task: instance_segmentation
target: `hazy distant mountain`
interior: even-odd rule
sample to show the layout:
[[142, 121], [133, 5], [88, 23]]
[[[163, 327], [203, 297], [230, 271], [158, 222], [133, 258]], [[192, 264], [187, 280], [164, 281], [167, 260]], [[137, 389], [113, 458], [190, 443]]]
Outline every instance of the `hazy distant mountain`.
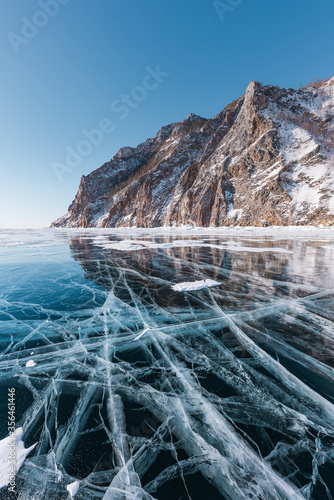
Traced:
[[244, 96], [229, 105], [213, 119], [207, 119], [191, 114], [184, 121], [164, 126], [153, 139], [149, 139], [135, 148], [123, 147], [111, 160], [81, 179], [79, 190], [67, 213], [51, 225], [58, 227], [151, 227], [167, 225], [180, 225], [194, 223], [199, 226], [248, 225], [262, 226], [271, 225], [314, 224], [334, 225], [334, 78], [311, 84], [299, 90], [285, 89], [253, 82], [248, 87]]

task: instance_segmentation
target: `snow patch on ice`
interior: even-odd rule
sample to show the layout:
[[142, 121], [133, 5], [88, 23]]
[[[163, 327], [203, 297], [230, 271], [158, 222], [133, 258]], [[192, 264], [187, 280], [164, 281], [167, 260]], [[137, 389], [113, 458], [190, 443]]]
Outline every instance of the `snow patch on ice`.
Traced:
[[[13, 471], [12, 467], [14, 467], [15, 472], [17, 473], [29, 453], [34, 449], [37, 444], [37, 442], [29, 448], [25, 448], [24, 443], [22, 439], [23, 435], [23, 428], [21, 427], [14, 431], [14, 433], [0, 441], [0, 488], [7, 486], [10, 482], [10, 476]], [[12, 458], [13, 450], [15, 451], [14, 458]]]
[[[244, 246], [237, 242], [231, 241], [224, 242], [223, 244], [217, 244], [213, 243], [209, 240], [199, 239], [188, 240], [178, 239], [166, 242], [158, 242], [151, 240], [145, 240], [127, 239], [120, 241], [111, 241], [105, 236], [99, 236], [94, 238], [94, 242], [95, 244], [104, 248], [116, 251], [135, 251], [151, 249], [165, 249], [191, 247], [194, 248], [204, 248], [204, 247], [216, 249], [243, 252], [267, 252], [288, 253], [292, 253], [291, 251], [284, 248], [273, 247], [275, 248]], [[236, 216], [240, 218], [242, 210], [240, 209], [235, 209]], [[205, 228], [209, 230], [205, 234], [210, 234], [210, 228]], [[237, 227], [233, 229], [237, 230], [242, 228]]]
[[172, 285], [172, 289], [175, 291], [193, 291], [200, 290], [205, 288], [218, 286], [222, 284], [221, 283], [210, 279], [203, 279], [205, 280], [201, 280], [192, 282], [183, 282], [178, 284]]
[[80, 483], [78, 482], [80, 481], [76, 481], [68, 485], [67, 486], [67, 491], [69, 491], [72, 499], [76, 494], [79, 488]]

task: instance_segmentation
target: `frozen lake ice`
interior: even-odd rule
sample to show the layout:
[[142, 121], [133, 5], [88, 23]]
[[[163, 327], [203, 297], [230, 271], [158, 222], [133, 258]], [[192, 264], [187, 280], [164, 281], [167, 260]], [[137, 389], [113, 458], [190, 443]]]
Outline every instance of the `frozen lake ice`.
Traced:
[[[327, 499], [334, 497], [334, 356], [334, 230], [329, 228], [238, 228], [230, 229], [84, 230], [0, 231], [0, 394], [0, 450], [8, 441], [8, 389], [15, 390], [15, 427], [20, 430], [20, 453], [17, 457], [16, 497], [23, 500], [68, 499], [71, 494], [75, 499], [154, 500]], [[6, 462], [0, 461], [1, 485], [6, 484]], [[13, 498], [6, 485], [0, 489], [0, 499]]]

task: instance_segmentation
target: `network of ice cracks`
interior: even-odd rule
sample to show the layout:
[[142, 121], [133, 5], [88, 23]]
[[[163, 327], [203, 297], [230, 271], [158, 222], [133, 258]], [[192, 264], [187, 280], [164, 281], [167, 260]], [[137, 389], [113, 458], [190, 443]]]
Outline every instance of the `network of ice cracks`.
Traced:
[[[320, 499], [334, 498], [334, 408], [333, 404], [334, 238], [312, 239], [306, 234], [299, 237], [224, 237], [211, 232], [208, 236], [138, 235], [132, 243], [137, 249], [131, 251], [131, 236], [124, 247], [121, 235], [77, 231], [59, 231], [39, 238], [47, 248], [25, 245], [25, 253], [39, 250], [44, 271], [23, 263], [24, 270], [10, 269], [9, 290], [16, 289], [15, 302], [5, 286], [1, 293], [1, 335], [11, 336], [0, 357], [1, 388], [16, 387], [19, 420], [16, 425], [22, 427], [25, 447], [36, 445], [17, 472], [17, 498], [25, 500], [68, 499], [74, 482], [75, 499], [133, 500], [162, 499], [232, 499]], [[222, 284], [191, 291], [176, 291], [171, 287], [178, 283], [209, 279]], [[66, 263], [58, 256], [70, 247], [71, 255]], [[11, 498], [6, 487], [0, 490], [0, 498]]]

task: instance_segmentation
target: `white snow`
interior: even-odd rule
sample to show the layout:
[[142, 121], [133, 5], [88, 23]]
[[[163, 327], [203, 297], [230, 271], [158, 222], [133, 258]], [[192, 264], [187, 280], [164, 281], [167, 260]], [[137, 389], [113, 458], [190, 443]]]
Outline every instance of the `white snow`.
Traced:
[[281, 160], [277, 160], [272, 166], [270, 166], [263, 171], [260, 171], [256, 173], [253, 177], [254, 177], [254, 183], [259, 183], [255, 189], [255, 191], [258, 191], [262, 189], [267, 183], [270, 179], [277, 177], [284, 167], [284, 165], [282, 165]]
[[16, 429], [14, 433], [0, 441], [0, 488], [6, 486], [10, 483], [13, 471], [17, 473], [27, 456], [35, 447], [37, 443], [26, 449], [22, 440], [23, 434], [23, 428], [21, 427]]
[[279, 161], [272, 166], [280, 165], [277, 168], [270, 172], [267, 176], [267, 178], [271, 178], [276, 177], [281, 170], [282, 170], [283, 166], [284, 165], [281, 165]]
[[[334, 234], [334, 227], [324, 227], [308, 225], [298, 226], [294, 225], [286, 226], [270, 226], [266, 227], [248, 226], [233, 226], [203, 227], [191, 225], [183, 225], [179, 226], [164, 226], [153, 228], [131, 228], [127, 227], [107, 228], [54, 228], [46, 230], [54, 235], [55, 240], [63, 236], [76, 235], [85, 238], [92, 238], [96, 244], [103, 246], [102, 242], [116, 243], [108, 240], [108, 236], [114, 236], [118, 238], [128, 238], [137, 237], [180, 236], [187, 235], [192, 237], [200, 235], [223, 236], [229, 237], [240, 236], [262, 237], [267, 235], [276, 236], [280, 238], [289, 237], [307, 237], [311, 236], [317, 238], [329, 237], [332, 238]], [[134, 240], [126, 240], [131, 243]], [[177, 242], [182, 240], [173, 240]]]
[[[319, 144], [311, 137], [310, 133], [292, 123], [286, 123], [282, 122], [280, 130], [282, 145], [282, 155], [285, 159], [286, 163], [293, 165], [292, 169], [292, 173], [285, 176], [291, 186], [286, 190], [291, 197], [296, 213], [307, 210], [309, 212], [319, 207], [321, 207], [329, 213], [334, 213], [334, 179], [333, 158], [323, 152], [320, 156], [317, 151], [322, 142], [318, 140]], [[308, 156], [314, 152], [314, 156]]]
[[305, 130], [293, 124], [289, 124], [291, 125], [286, 126], [285, 133], [285, 150], [284, 154], [286, 162], [289, 163], [299, 161], [303, 158], [311, 153], [317, 149], [318, 145], [311, 137], [309, 133]]
[[173, 285], [172, 284], [172, 289], [175, 291], [194, 291], [204, 289], [209, 287], [213, 287], [221, 285], [221, 283], [210, 279], [203, 279], [205, 280], [201, 280], [192, 282], [184, 282]]
[[[94, 238], [95, 244], [104, 248], [116, 251], [135, 251], [151, 249], [165, 249], [191, 247], [194, 248], [204, 248], [204, 247], [222, 250], [226, 250], [242, 252], [263, 252], [290, 253], [292, 252], [284, 248], [274, 247], [276, 248], [256, 247], [247, 246], [235, 241], [227, 241], [220, 244], [214, 243], [207, 239], [194, 239], [190, 240], [180, 239], [175, 239], [165, 242], [158, 242], [151, 240], [147, 240], [125, 239], [121, 241], [110, 241], [107, 237], [108, 232], [105, 236], [99, 236]], [[234, 216], [239, 218], [242, 213], [242, 209], [234, 209]], [[205, 234], [210, 234], [213, 228], [206, 228]], [[130, 228], [130, 232], [135, 230]], [[217, 232], [219, 228], [217, 228], [216, 233], [221, 234]], [[146, 232], [146, 235], [152, 233]], [[241, 228], [235, 227], [236, 230]]]
[[68, 485], [67, 486], [67, 492], [68, 490], [72, 498], [75, 496], [79, 488], [80, 483], [78, 482], [80, 481], [76, 481]]
[[26, 363], [26, 367], [32, 367], [36, 366], [36, 364], [34, 360], [30, 360]]
[[243, 211], [243, 209], [231, 209], [228, 213], [227, 217], [230, 218], [234, 218], [235, 220], [239, 220], [241, 218]]

